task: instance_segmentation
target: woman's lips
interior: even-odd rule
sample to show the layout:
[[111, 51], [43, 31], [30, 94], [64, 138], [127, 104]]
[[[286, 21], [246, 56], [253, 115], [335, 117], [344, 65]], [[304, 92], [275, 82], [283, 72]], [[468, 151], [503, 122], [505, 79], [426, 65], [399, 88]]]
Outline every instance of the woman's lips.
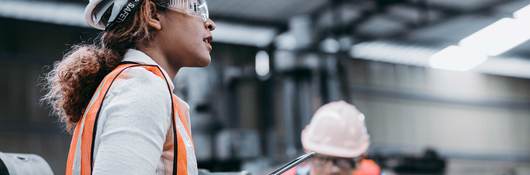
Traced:
[[211, 44], [213, 39], [212, 36], [209, 36], [205, 38], [204, 37], [203, 41], [206, 45], [210, 52], [212, 49], [212, 44]]

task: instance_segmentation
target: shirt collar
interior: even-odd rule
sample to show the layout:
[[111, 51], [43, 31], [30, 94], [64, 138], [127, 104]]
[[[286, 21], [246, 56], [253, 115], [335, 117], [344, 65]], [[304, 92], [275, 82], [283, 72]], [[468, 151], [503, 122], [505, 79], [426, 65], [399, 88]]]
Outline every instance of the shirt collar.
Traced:
[[127, 61], [134, 62], [141, 64], [155, 65], [159, 67], [161, 70], [164, 76], [169, 80], [169, 84], [172, 91], [174, 90], [174, 86], [173, 81], [166, 71], [149, 56], [143, 52], [139, 50], [133, 49], [128, 49], [124, 56], [123, 61]]

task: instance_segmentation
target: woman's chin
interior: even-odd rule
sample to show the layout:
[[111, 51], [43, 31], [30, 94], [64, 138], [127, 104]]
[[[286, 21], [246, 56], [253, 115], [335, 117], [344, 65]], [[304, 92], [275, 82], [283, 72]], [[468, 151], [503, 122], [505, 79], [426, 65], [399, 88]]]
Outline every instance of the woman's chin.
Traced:
[[209, 56], [198, 59], [197, 65], [193, 66], [196, 67], [205, 67], [209, 65], [211, 61], [211, 57], [208, 55]]

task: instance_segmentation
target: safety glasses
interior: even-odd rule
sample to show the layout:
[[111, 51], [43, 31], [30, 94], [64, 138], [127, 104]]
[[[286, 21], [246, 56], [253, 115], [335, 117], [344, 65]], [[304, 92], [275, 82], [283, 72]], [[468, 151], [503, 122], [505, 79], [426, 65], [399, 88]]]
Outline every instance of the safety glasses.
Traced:
[[163, 1], [156, 3], [160, 6], [168, 9], [171, 10], [179, 12], [183, 12], [191, 15], [196, 16], [201, 18], [203, 22], [206, 22], [209, 18], [209, 14], [208, 7], [206, 1], [207, 0], [161, 0]]
[[320, 167], [326, 167], [332, 165], [332, 164], [336, 166], [341, 169], [349, 169], [354, 168], [356, 167], [356, 163], [360, 161], [361, 158], [346, 158], [330, 157], [321, 155], [317, 155], [313, 158], [313, 162], [315, 166]]

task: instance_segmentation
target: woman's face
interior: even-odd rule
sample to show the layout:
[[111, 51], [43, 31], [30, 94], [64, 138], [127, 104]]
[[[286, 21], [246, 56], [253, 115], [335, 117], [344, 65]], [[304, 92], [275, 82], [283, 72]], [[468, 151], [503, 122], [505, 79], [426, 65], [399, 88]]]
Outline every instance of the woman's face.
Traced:
[[212, 35], [211, 31], [215, 30], [215, 25], [213, 21], [209, 19], [205, 22], [200, 17], [192, 15], [184, 10], [180, 10], [169, 9], [160, 14], [160, 18], [162, 29], [158, 32], [161, 42], [162, 52], [168, 57], [168, 61], [172, 66], [185, 67], [203, 67], [208, 65], [211, 61], [210, 53], [212, 50]]

